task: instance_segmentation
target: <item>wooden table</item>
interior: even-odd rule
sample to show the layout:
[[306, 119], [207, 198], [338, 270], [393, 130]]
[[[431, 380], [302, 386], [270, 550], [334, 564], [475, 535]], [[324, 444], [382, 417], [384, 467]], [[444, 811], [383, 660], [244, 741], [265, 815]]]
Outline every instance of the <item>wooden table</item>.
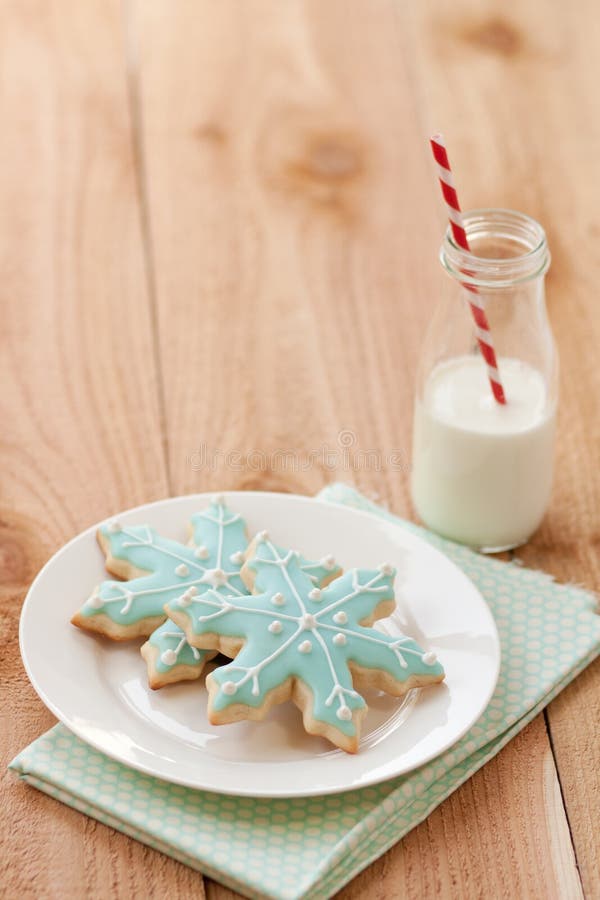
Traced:
[[[20, 604], [35, 572], [60, 545], [83, 528], [121, 508], [192, 490], [252, 488], [313, 493], [335, 477], [353, 483], [403, 516], [412, 516], [407, 486], [416, 355], [443, 277], [435, 258], [444, 222], [425, 138], [432, 129], [445, 129], [466, 206], [502, 205], [524, 210], [545, 223], [553, 254], [548, 303], [562, 356], [562, 413], [554, 500], [541, 531], [518, 556], [564, 580], [598, 588], [600, 536], [598, 308], [600, 139], [600, 22], [596, 3], [372, 0], [149, 0], [120, 4], [115, 0], [5, 0], [0, 11], [0, 121], [1, 391], [2, 741], [5, 760], [54, 723], [29, 685], [20, 664], [17, 637]], [[600, 897], [600, 760], [598, 696], [600, 665], [592, 666], [517, 738], [419, 827], [341, 892], [346, 897]], [[231, 893], [173, 861], [4, 776], [1, 865], [2, 896], [48, 898], [226, 898]], [[338, 447], [341, 430], [353, 432], [356, 450], [399, 450], [407, 465], [288, 465], [274, 451], [294, 451], [305, 464], [313, 449]], [[223, 457], [227, 449], [249, 454], [243, 467]]]

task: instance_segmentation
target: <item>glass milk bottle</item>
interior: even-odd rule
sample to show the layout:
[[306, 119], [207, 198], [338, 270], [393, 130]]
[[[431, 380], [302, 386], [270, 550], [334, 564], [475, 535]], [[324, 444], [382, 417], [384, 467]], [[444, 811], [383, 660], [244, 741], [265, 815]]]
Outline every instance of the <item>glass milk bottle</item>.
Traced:
[[[546, 312], [544, 279], [551, 260], [544, 231], [536, 221], [521, 213], [500, 209], [482, 209], [463, 214], [471, 252], [459, 248], [448, 228], [439, 255], [448, 276], [445, 291], [431, 321], [421, 355], [415, 404], [413, 440], [412, 497], [418, 514], [427, 527], [444, 536], [488, 553], [522, 545], [538, 527], [549, 501], [552, 479], [558, 384], [558, 359]], [[484, 302], [507, 404], [503, 405], [495, 401], [477, 342], [465, 284], [474, 288]]]

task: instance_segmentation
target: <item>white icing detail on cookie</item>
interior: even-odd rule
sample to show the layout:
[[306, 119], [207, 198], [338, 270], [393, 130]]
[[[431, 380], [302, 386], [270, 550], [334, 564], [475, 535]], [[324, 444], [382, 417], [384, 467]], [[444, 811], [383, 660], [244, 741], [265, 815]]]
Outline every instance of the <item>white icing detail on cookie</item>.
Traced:
[[314, 629], [318, 625], [317, 621], [313, 615], [307, 613], [303, 615], [301, 623], [303, 629], [308, 630]]
[[202, 545], [197, 547], [194, 551], [194, 556], [199, 559], [204, 560], [208, 558], [210, 554], [208, 549], [206, 546]]
[[298, 645], [298, 649], [300, 653], [305, 654], [312, 652], [312, 644], [309, 640], [305, 640]]
[[343, 625], [348, 622], [348, 617], [345, 611], [341, 610], [333, 614], [333, 620], [336, 624]]
[[181, 577], [187, 577], [189, 574], [189, 567], [184, 563], [182, 563], [177, 566], [175, 570], [175, 574]]
[[333, 638], [333, 643], [338, 646], [342, 646], [346, 645], [347, 641], [345, 635], [341, 633], [336, 633]]
[[322, 591], [318, 588], [314, 588], [309, 592], [308, 596], [311, 600], [316, 601], [320, 600], [321, 599]]
[[433, 651], [429, 651], [424, 653], [422, 657], [422, 661], [427, 665], [434, 665], [437, 661], [437, 655]]
[[261, 543], [267, 541], [269, 537], [269, 535], [268, 531], [264, 530], [259, 532], [258, 532], [256, 536], [256, 541], [257, 543]]
[[133, 592], [122, 586], [123, 597], [126, 601], [120, 612], [123, 615], [127, 614], [130, 610], [135, 596]]
[[383, 575], [387, 576], [391, 576], [395, 575], [395, 568], [391, 564], [387, 563], [383, 563], [383, 564], [379, 566], [379, 570]]
[[282, 629], [282, 623], [278, 620], [274, 620], [268, 627], [269, 632], [273, 634], [277, 634], [281, 633]]
[[345, 721], [349, 721], [352, 717], [352, 713], [350, 709], [347, 705], [344, 705], [339, 708], [336, 713], [338, 719]]
[[112, 534], [119, 533], [122, 529], [120, 524], [117, 520], [113, 520], [108, 523], [106, 527], [108, 532]]
[[181, 596], [178, 600], [178, 605], [182, 607], [186, 607], [190, 605], [194, 596], [199, 592], [196, 587], [192, 585]]
[[99, 609], [103, 607], [104, 601], [101, 596], [97, 593], [93, 593], [86, 602], [88, 606], [94, 609]]
[[[335, 698], [339, 699], [340, 709], [344, 708], [348, 709], [345, 698], [347, 696], [359, 697], [360, 695], [353, 689], [343, 687], [339, 682], [335, 682], [332, 690], [325, 702], [326, 707], [331, 706]], [[338, 713], [338, 718], [343, 718], [339, 716], [339, 710]]]
[[177, 644], [174, 649], [167, 649], [161, 654], [160, 659], [164, 665], [172, 666], [177, 663], [180, 653], [186, 645], [192, 653], [194, 660], [198, 661], [200, 658], [200, 651], [196, 648], [190, 645], [181, 631], [163, 631], [160, 635], [164, 638], [173, 638], [177, 640]]
[[127, 548], [141, 546], [154, 546], [154, 539], [151, 531], [148, 526], [140, 526], [140, 530], [144, 532], [144, 536], [138, 535], [133, 532], [130, 532], [126, 529], [120, 528], [124, 535], [132, 538], [133, 539], [122, 543], [123, 548]]
[[206, 571], [200, 580], [203, 583], [209, 584], [211, 587], [216, 588], [226, 585], [228, 580], [228, 574], [221, 568], [207, 569]]
[[274, 605], [279, 606], [283, 606], [285, 603], [285, 597], [281, 592], [277, 592], [272, 596], [271, 601]]
[[[230, 604], [225, 598], [218, 604], [212, 604], [215, 605], [219, 605], [217, 611], [208, 615], [198, 616], [198, 622], [204, 622], [219, 618], [235, 609], [240, 609]], [[206, 597], [202, 596], [199, 602], [207, 603]]]
[[322, 567], [328, 571], [332, 571], [336, 566], [336, 562], [334, 556], [328, 555], [321, 559], [320, 563]]
[[225, 505], [225, 498], [223, 494], [216, 494], [212, 499], [213, 504], [218, 506], [222, 506]]
[[221, 687], [222, 692], [229, 696], [234, 695], [237, 690], [237, 686], [234, 682], [230, 681], [225, 681]]
[[244, 561], [244, 553], [240, 551], [237, 551], [230, 555], [230, 562], [235, 565], [241, 565]]

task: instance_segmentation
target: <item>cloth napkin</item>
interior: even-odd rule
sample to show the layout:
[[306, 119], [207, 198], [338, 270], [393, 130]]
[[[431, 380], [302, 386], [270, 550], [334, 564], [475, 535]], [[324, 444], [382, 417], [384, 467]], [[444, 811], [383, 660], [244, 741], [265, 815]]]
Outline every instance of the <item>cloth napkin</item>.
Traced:
[[496, 620], [502, 645], [502, 666], [497, 688], [486, 712], [457, 745], [410, 774], [369, 788], [324, 797], [277, 800], [230, 797], [189, 789], [145, 776], [103, 756], [59, 725], [32, 743], [10, 765], [30, 785], [249, 896], [288, 899], [329, 897], [430, 814], [432, 810], [494, 755], [600, 653], [600, 617], [595, 615], [596, 597], [580, 588], [556, 585], [548, 575], [485, 557], [433, 535], [386, 512], [350, 488], [335, 483], [321, 492], [321, 499], [357, 507], [389, 519], [425, 538], [452, 559], [475, 583], [484, 596]]

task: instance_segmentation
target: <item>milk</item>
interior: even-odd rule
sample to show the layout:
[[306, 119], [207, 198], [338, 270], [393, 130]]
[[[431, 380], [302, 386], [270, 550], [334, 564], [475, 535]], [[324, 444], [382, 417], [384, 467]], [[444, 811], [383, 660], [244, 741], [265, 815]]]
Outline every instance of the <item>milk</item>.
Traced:
[[546, 384], [541, 374], [528, 364], [514, 358], [500, 358], [499, 366], [507, 400], [504, 406], [496, 403], [492, 396], [483, 360], [476, 355], [450, 359], [433, 369], [416, 404], [413, 443], [412, 497], [418, 513], [427, 526], [444, 536], [482, 549], [495, 550], [516, 546], [526, 541], [539, 525], [549, 500], [552, 482], [556, 405], [548, 402]]

